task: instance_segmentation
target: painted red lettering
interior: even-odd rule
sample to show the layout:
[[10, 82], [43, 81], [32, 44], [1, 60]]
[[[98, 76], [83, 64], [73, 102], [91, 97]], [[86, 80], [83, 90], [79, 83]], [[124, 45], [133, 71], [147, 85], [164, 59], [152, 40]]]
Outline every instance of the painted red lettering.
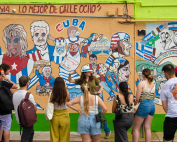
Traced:
[[50, 6], [49, 14], [50, 13], [57, 13], [57, 8], [56, 7], [52, 5], [53, 6]]
[[86, 13], [88, 12], [84, 10], [87, 8], [87, 5], [84, 5], [83, 8], [84, 13]]
[[34, 9], [33, 6], [29, 6], [29, 10], [28, 12], [29, 14], [32, 10], [32, 13], [34, 13]]
[[77, 13], [77, 10], [76, 12], [77, 8], [77, 5], [74, 5], [74, 13]]
[[61, 23], [58, 23], [55, 28], [56, 28], [57, 31], [60, 32], [64, 30], [64, 28], [59, 29], [59, 26], [61, 26]]
[[22, 13], [26, 13], [27, 9], [26, 5], [25, 7], [24, 5], [22, 8]]
[[64, 13], [64, 8], [62, 12], [62, 10], [63, 6], [60, 6], [59, 11], [59, 13], [62, 13], [60, 14]]
[[44, 13], [47, 13], [48, 6], [46, 4], [44, 7]]
[[96, 9], [96, 5], [92, 5], [91, 8], [91, 13], [94, 13]]
[[3, 7], [0, 6], [0, 10], [1, 12], [5, 12], [5, 6]]
[[79, 10], [80, 13], [83, 13], [83, 5], [80, 5]]
[[73, 13], [72, 9], [72, 5], [68, 5], [70, 6], [70, 13]]

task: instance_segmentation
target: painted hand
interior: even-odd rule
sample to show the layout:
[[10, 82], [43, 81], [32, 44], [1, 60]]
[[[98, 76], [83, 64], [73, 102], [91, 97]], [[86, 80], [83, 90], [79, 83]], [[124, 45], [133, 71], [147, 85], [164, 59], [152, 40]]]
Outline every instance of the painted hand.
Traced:
[[71, 71], [70, 74], [72, 74], [76, 72], [75, 70], [73, 71]]

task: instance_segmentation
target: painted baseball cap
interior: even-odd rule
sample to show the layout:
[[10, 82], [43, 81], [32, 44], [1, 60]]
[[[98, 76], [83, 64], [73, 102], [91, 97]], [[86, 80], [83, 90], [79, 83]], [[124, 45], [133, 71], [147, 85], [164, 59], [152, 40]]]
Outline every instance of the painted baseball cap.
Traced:
[[94, 71], [90, 69], [89, 65], [85, 65], [81, 68], [81, 72], [91, 72]]

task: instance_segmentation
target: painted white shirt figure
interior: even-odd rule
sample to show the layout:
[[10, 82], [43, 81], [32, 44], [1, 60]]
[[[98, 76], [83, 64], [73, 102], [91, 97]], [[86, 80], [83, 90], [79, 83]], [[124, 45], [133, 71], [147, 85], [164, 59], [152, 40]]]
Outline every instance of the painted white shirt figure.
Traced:
[[45, 60], [50, 61], [49, 57], [49, 53], [47, 45], [47, 43], [44, 47], [36, 46], [37, 50], [38, 49], [41, 56], [42, 60]]

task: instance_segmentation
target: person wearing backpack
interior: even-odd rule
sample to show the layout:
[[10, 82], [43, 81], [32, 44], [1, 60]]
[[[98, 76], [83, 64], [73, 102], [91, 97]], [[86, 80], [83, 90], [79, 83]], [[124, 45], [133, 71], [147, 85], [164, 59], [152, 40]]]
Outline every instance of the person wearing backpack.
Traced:
[[[22, 76], [19, 78], [19, 82], [20, 88], [17, 92], [14, 93], [13, 97], [13, 101], [15, 113], [16, 119], [19, 124], [23, 127], [23, 130], [21, 138], [21, 142], [32, 142], [33, 140], [34, 133], [33, 124], [30, 126], [23, 126], [25, 125], [20, 123], [23, 121], [19, 119], [19, 116], [22, 120], [21, 114], [22, 115], [18, 108], [21, 106], [21, 102], [24, 101], [25, 101], [27, 93], [27, 89], [29, 85], [30, 78], [26, 76]], [[31, 101], [27, 103], [31, 103], [34, 105], [29, 107], [30, 108], [35, 109], [31, 111], [34, 113], [34, 110], [37, 111], [37, 109], [34, 99], [33, 95], [30, 92], [27, 100], [27, 101]], [[33, 115], [34, 114], [30, 114], [32, 117], [36, 117], [31, 115]], [[34, 119], [36, 118], [31, 118]]]
[[[0, 69], [0, 95], [1, 93], [0, 100], [0, 140], [1, 142], [2, 134], [2, 129], [1, 131], [2, 127], [4, 132], [3, 134], [4, 138], [4, 142], [9, 142], [10, 134], [10, 130], [12, 118], [11, 114], [12, 114], [13, 105], [12, 100], [12, 95], [10, 91], [10, 89], [17, 89], [18, 87], [17, 85], [8, 79], [7, 78], [7, 77], [4, 73], [4, 71], [1, 67]], [[4, 101], [4, 99], [7, 100], [7, 101]], [[8, 81], [5, 81], [3, 80], [7, 80]], [[8, 97], [8, 100], [7, 99]]]

